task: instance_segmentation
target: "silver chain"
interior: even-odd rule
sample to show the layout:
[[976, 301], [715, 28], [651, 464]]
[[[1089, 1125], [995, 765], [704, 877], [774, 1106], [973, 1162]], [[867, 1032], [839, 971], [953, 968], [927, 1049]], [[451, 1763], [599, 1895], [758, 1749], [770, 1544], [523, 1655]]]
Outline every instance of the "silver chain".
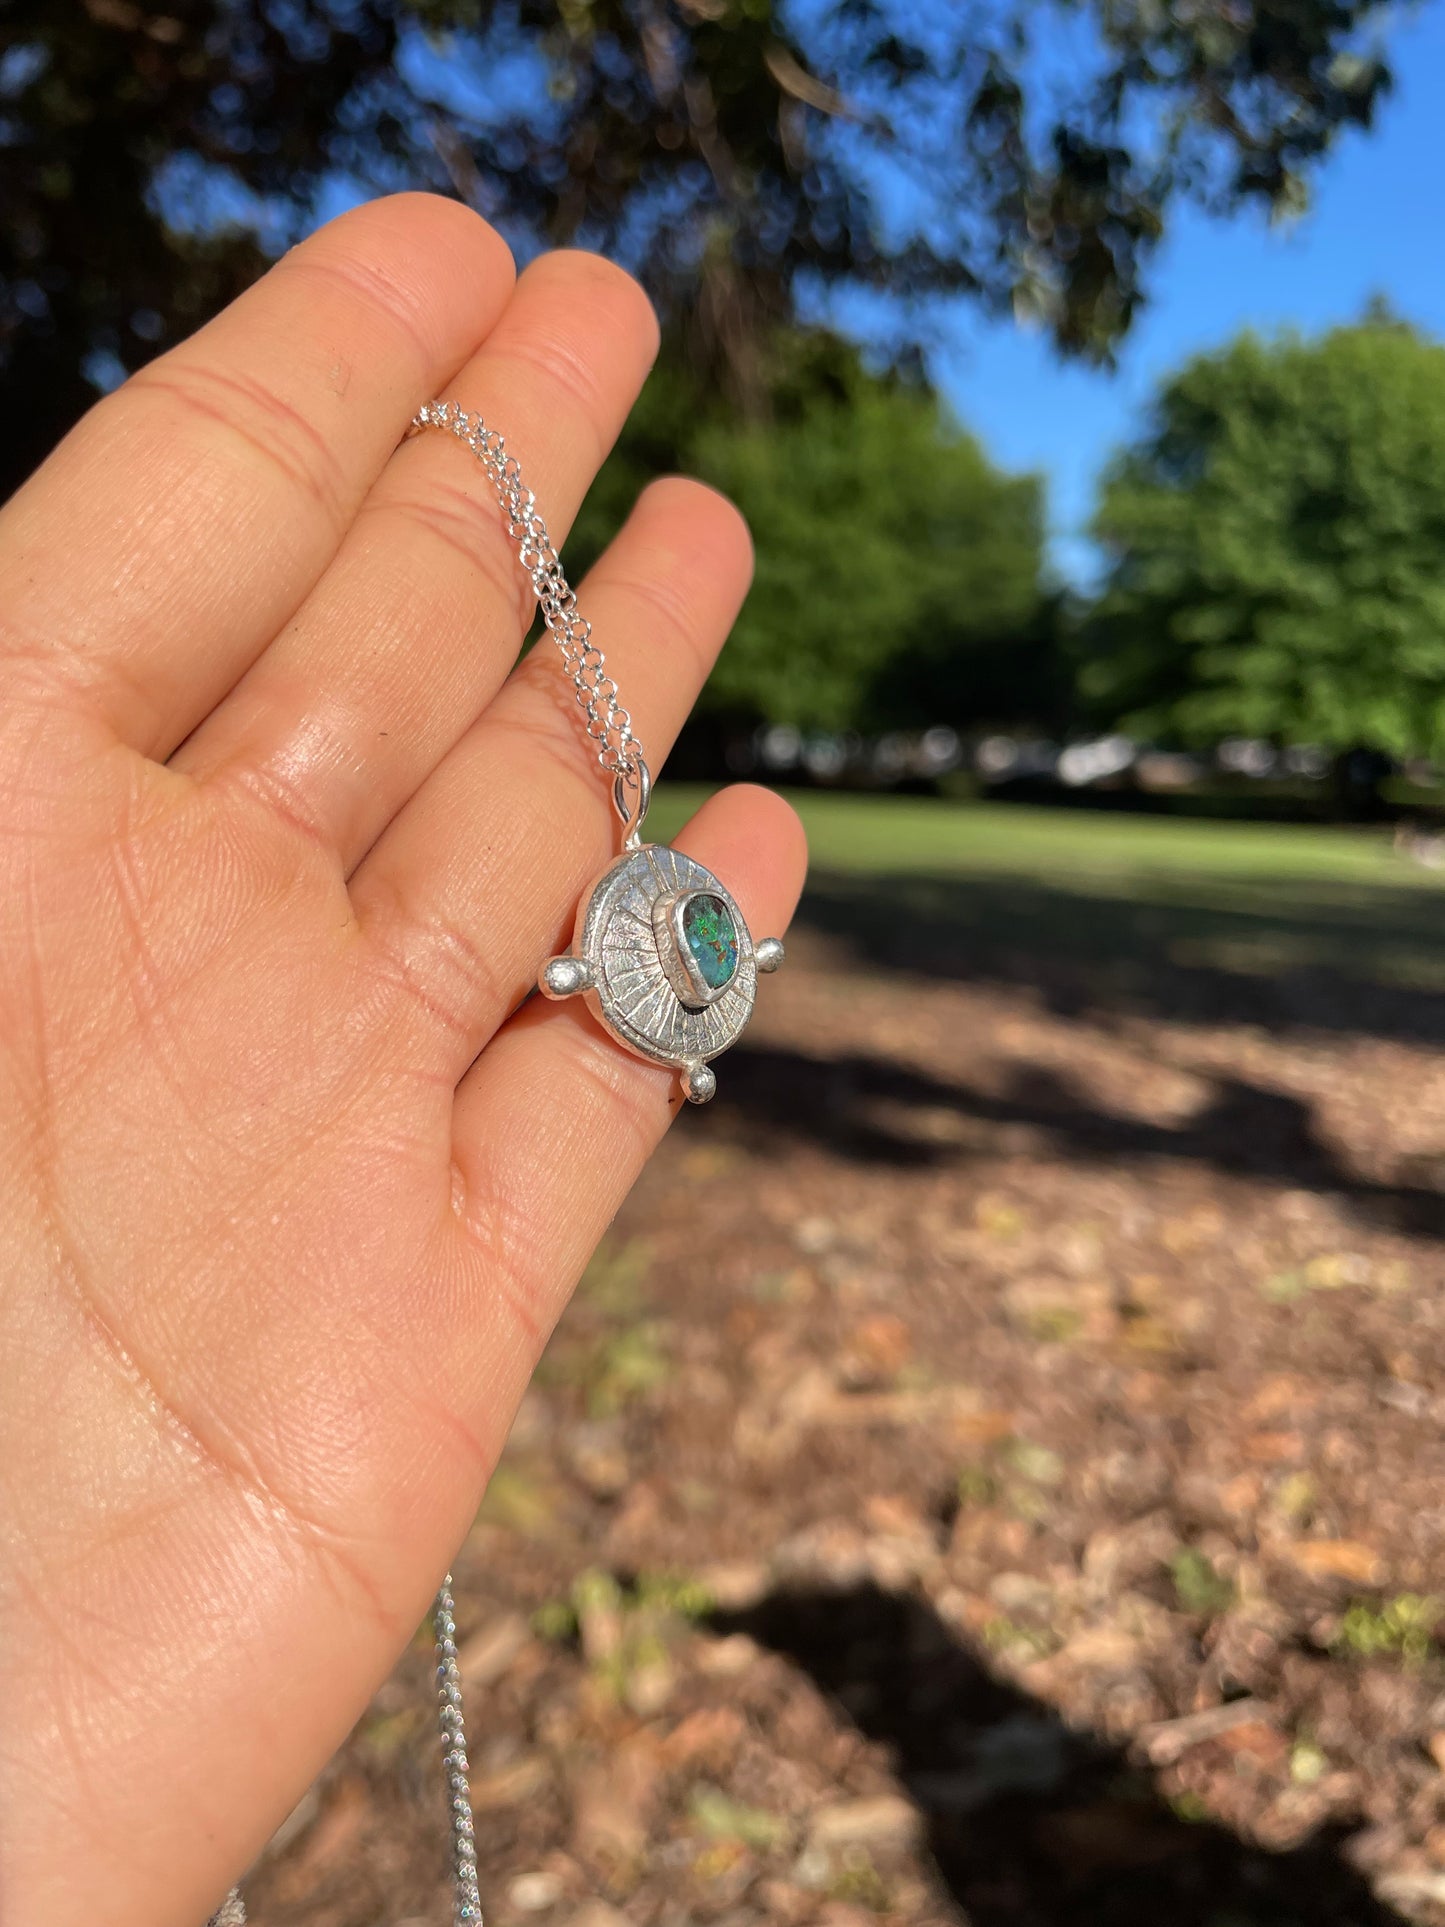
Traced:
[[[606, 671], [604, 654], [592, 640], [591, 624], [581, 613], [532, 491], [523, 484], [518, 458], [507, 453], [504, 436], [452, 403], [436, 400], [421, 407], [410, 427], [414, 433], [432, 426], [451, 433], [472, 452], [492, 484], [521, 565], [529, 579], [546, 626], [564, 659], [601, 768], [613, 777], [613, 800], [632, 847], [637, 844], [650, 797], [650, 773], [614, 680]], [[482, 1920], [453, 1598], [449, 1573], [437, 1593], [433, 1609], [438, 1713], [452, 1834], [455, 1927], [481, 1927]]]
[[474, 1823], [469, 1790], [469, 1764], [466, 1746], [460, 1673], [458, 1667], [452, 1577], [448, 1572], [437, 1594], [433, 1609], [438, 1715], [444, 1753], [443, 1762], [452, 1830], [455, 1927], [479, 1927], [483, 1919], [477, 1872]]
[[453, 403], [435, 400], [421, 407], [410, 426], [412, 433], [432, 426], [450, 432], [471, 451], [491, 481], [522, 567], [530, 581], [544, 621], [567, 666], [589, 738], [597, 745], [599, 766], [614, 777], [614, 801], [625, 826], [636, 835], [650, 794], [650, 776], [627, 709], [621, 705], [616, 681], [606, 671], [604, 654], [593, 641], [590, 622], [580, 614], [576, 593], [569, 584], [531, 489], [524, 485], [517, 456], [507, 453], [504, 435], [487, 427], [480, 415], [469, 414]]

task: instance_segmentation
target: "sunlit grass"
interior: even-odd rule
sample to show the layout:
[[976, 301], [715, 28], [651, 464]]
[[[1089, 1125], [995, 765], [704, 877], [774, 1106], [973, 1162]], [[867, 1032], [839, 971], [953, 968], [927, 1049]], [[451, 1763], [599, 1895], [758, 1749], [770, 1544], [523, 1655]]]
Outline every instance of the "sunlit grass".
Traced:
[[[828, 923], [889, 912], [922, 927], [947, 928], [972, 952], [979, 943], [1141, 965], [1211, 970], [1239, 980], [1312, 969], [1384, 987], [1433, 992], [1445, 991], [1445, 878], [1398, 855], [1386, 829], [1204, 821], [1104, 811], [799, 791], [790, 793], [809, 834], [815, 904], [849, 902]], [[708, 793], [698, 786], [661, 788], [648, 830], [672, 836]]]
[[[898, 870], [981, 875], [995, 872], [1082, 881], [1139, 874], [1262, 881], [1285, 878], [1410, 887], [1445, 898], [1445, 879], [1396, 856], [1387, 830], [1170, 818], [1116, 812], [805, 791], [785, 792], [805, 823], [815, 866], [861, 873]], [[700, 785], [659, 784], [648, 824], [649, 834], [671, 837], [711, 791]]]

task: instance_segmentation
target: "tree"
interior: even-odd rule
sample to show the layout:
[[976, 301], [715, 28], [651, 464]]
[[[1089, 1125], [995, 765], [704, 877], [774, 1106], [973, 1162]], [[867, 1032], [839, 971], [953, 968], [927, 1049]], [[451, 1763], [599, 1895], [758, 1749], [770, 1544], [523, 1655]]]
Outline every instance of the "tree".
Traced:
[[1380, 313], [1316, 340], [1243, 336], [1228, 349], [1193, 361], [1164, 386], [1146, 437], [1117, 460], [1105, 482], [1095, 530], [1114, 556], [1109, 580], [1086, 631], [1085, 692], [1105, 713], [1141, 733], [1203, 743], [1231, 733], [1393, 755], [1445, 752], [1445, 349]]
[[962, 292], [1039, 316], [1065, 350], [1106, 357], [1140, 301], [1144, 272], [1177, 197], [1296, 206], [1311, 167], [1343, 128], [1370, 124], [1389, 76], [1370, 34], [1371, 0], [1202, 0], [1188, 8], [1103, 0], [1044, 10], [1026, 0], [912, 5], [890, 0], [263, 0], [11, 0], [0, 25], [0, 118], [6, 189], [0, 200], [0, 363], [9, 389], [1, 492], [32, 464], [104, 380], [143, 361], [213, 309], [334, 200], [408, 184], [440, 187], [472, 201], [527, 246], [578, 239], [638, 267], [665, 313], [685, 324], [691, 358], [746, 408], [761, 402], [757, 348], [780, 319], [861, 285], [892, 295], [890, 348], [917, 342], [929, 296]]
[[721, 487], [741, 508], [754, 533], [758, 561], [753, 590], [703, 700], [704, 712], [734, 724], [763, 721], [832, 730], [1007, 721], [1032, 712], [1048, 690], [1052, 634], [1041, 589], [1042, 507], [1038, 478], [1002, 475], [917, 377], [868, 374], [853, 348], [826, 334], [783, 331], [771, 339], [762, 364], [772, 404], [767, 422], [748, 421], [705, 391], [676, 352], [666, 355], [586, 505], [568, 551], [580, 564], [597, 551], [647, 476], [675, 467]]

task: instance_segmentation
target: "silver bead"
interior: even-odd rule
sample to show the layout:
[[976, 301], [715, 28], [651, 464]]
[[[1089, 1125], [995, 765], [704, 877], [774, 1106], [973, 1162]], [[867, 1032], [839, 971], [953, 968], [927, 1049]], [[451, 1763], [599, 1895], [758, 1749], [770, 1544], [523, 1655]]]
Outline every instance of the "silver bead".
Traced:
[[563, 955], [548, 959], [539, 976], [539, 987], [543, 995], [554, 1000], [573, 996], [590, 988], [592, 984], [592, 972], [586, 961], [569, 955]]
[[707, 1103], [715, 1095], [717, 1084], [716, 1075], [707, 1063], [692, 1063], [684, 1066], [681, 1072], [680, 1081], [685, 1096], [689, 1102], [696, 1104]]
[[771, 937], [760, 940], [755, 946], [754, 954], [757, 969], [765, 974], [775, 972], [783, 963], [785, 956], [785, 946], [780, 938]]

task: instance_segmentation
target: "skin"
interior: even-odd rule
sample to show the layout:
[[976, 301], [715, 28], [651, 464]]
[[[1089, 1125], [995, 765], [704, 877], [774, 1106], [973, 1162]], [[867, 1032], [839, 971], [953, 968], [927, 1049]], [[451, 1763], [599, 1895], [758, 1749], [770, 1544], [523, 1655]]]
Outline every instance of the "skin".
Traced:
[[[503, 427], [558, 543], [645, 378], [658, 338], [648, 301], [624, 273], [586, 254], [552, 254], [517, 275], [498, 235], [457, 204], [406, 195], [353, 212], [304, 243], [220, 318], [95, 407], [0, 516], [0, 1707], [0, 1915], [10, 1927], [197, 1927], [336, 1748], [418, 1624], [473, 1515], [537, 1356], [589, 1254], [680, 1102], [675, 1077], [611, 1045], [579, 1005], [523, 1004], [541, 959], [566, 946], [578, 897], [617, 848], [610, 798], [552, 649], [513, 669], [530, 604], [484, 475], [449, 437], [399, 439], [418, 404], [441, 392]], [[735, 509], [695, 482], [655, 483], [579, 592], [655, 769], [696, 695], [749, 584], [750, 539]], [[678, 843], [727, 878], [755, 932], [783, 930], [802, 882], [802, 831], [780, 799], [744, 787], [710, 801]]]

